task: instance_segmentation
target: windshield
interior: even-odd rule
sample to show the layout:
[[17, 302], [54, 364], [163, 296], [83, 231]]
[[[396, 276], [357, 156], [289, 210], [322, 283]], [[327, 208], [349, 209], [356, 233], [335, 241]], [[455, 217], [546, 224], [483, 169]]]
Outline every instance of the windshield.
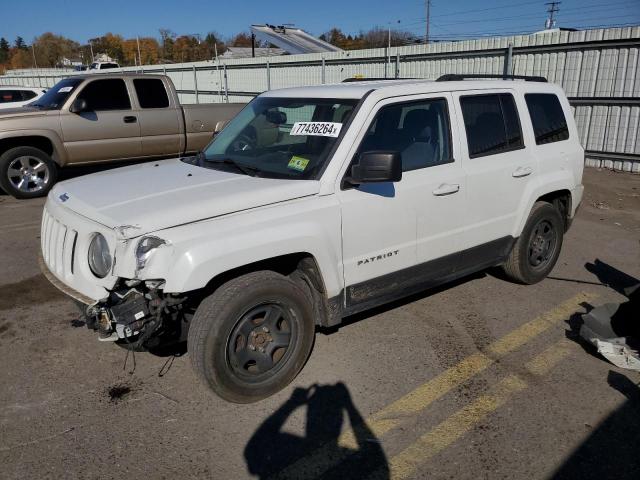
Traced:
[[60, 109], [74, 89], [84, 80], [81, 78], [73, 77], [62, 80], [48, 90], [47, 90], [45, 94], [34, 102], [28, 105], [44, 109], [56, 110]]
[[198, 165], [208, 168], [228, 168], [251, 175], [274, 178], [312, 179], [321, 171], [344, 125], [352, 113], [357, 101], [349, 99], [311, 99], [258, 97], [238, 114], [205, 150]]

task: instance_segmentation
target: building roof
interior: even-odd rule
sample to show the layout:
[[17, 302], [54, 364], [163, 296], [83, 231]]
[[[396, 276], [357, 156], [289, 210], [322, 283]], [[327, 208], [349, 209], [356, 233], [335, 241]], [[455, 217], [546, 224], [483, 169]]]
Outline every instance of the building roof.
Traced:
[[[221, 57], [224, 58], [251, 58], [253, 53], [251, 47], [228, 47], [227, 49]], [[279, 48], [261, 48], [255, 48], [255, 57], [275, 56], [282, 55], [286, 54], [286, 52]]]

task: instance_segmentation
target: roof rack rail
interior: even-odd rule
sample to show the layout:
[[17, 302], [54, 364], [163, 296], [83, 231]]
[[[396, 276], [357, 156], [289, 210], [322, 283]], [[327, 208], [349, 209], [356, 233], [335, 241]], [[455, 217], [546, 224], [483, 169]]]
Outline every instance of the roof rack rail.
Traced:
[[522, 80], [536, 82], [547, 82], [547, 78], [540, 76], [512, 75], [484, 74], [446, 74], [439, 77], [436, 81], [440, 82], [443, 81], [458, 81], [468, 79], [491, 79], [514, 80]]
[[351, 77], [343, 80], [342, 79], [342, 83], [362, 82], [369, 81], [383, 81], [404, 80], [410, 80], [415, 78], [390, 78], [368, 77]]

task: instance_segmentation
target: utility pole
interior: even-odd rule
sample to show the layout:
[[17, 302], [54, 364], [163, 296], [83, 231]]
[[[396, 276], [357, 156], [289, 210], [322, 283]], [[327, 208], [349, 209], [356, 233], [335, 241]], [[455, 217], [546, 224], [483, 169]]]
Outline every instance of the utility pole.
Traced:
[[38, 68], [36, 59], [35, 54], [35, 50], [33, 42], [32, 45], [32, 52], [34, 65], [36, 69]]
[[554, 17], [555, 13], [559, 12], [559, 8], [558, 6], [563, 2], [559, 1], [546, 2], [545, 5], [549, 5], [547, 12], [550, 14], [545, 23], [545, 29], [551, 29], [555, 27], [556, 21]]
[[430, 7], [431, 1], [429, 0], [425, 0], [426, 20], [426, 22], [425, 43], [429, 44], [430, 30]]
[[94, 62], [94, 55], [92, 46], [92, 42], [90, 38], [89, 42], [91, 57], [90, 64]]
[[138, 62], [140, 66], [142, 65], [142, 61], [141, 57], [140, 48], [139, 38], [137, 35], [136, 39], [137, 43], [138, 57]]

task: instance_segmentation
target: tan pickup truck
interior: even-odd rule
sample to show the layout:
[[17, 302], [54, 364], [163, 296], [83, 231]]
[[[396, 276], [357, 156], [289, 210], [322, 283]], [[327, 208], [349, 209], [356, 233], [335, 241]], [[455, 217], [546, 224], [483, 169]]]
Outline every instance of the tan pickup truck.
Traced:
[[176, 157], [201, 151], [217, 131], [242, 108], [245, 104], [216, 104], [180, 105], [174, 85], [168, 77], [159, 75], [117, 73], [74, 76], [60, 81], [34, 102], [24, 107], [4, 110], [0, 114], [0, 187], [15, 198], [31, 198], [45, 195], [56, 181], [59, 168], [71, 165], [139, 159], [151, 159]]

